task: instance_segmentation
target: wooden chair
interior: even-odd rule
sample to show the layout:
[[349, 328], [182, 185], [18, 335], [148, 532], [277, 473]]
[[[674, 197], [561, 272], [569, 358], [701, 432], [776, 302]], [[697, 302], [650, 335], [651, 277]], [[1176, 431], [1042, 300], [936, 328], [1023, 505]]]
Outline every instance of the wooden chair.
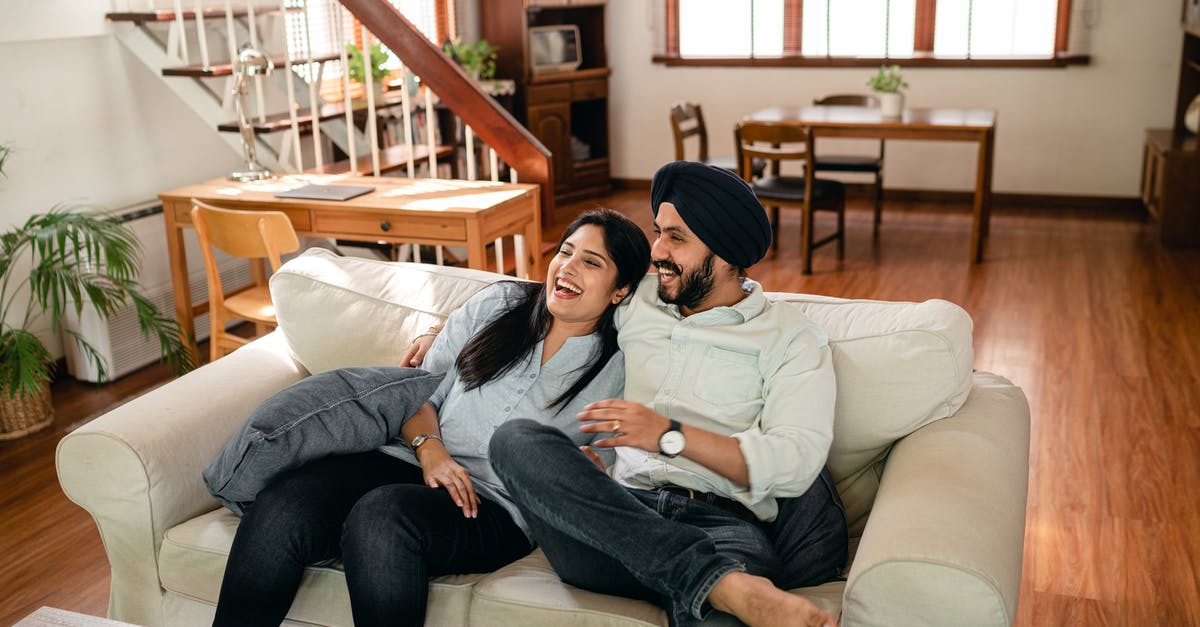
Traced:
[[[672, 104], [670, 117], [675, 146], [675, 161], [685, 160], [685, 141], [692, 137], [698, 137], [699, 148], [697, 161], [737, 173], [739, 167], [738, 156], [709, 156], [707, 131], [701, 107], [698, 103], [680, 101]], [[766, 161], [755, 159], [753, 165], [754, 176], [761, 176], [765, 170]]]
[[[801, 234], [802, 270], [804, 274], [812, 274], [812, 253], [813, 249], [836, 240], [838, 259], [844, 258], [844, 221], [845, 188], [840, 181], [816, 179], [811, 163], [814, 147], [811, 129], [800, 126], [747, 121], [739, 124], [735, 132], [741, 158], [740, 176], [749, 183], [760, 200], [769, 208], [773, 230], [774, 246], [778, 245], [779, 206], [800, 208], [802, 212], [802, 230]], [[827, 210], [837, 212], [836, 232], [814, 242], [814, 210]], [[773, 163], [771, 175], [756, 178], [752, 176], [751, 161], [756, 157]], [[803, 176], [785, 176], [781, 174], [781, 164], [792, 160], [803, 166]]]
[[[881, 221], [883, 185], [884, 141], [879, 139], [878, 155], [818, 155], [815, 160], [816, 171], [868, 173], [874, 176], [875, 197], [873, 232], [877, 236]], [[834, 105], [872, 107], [879, 107], [879, 100], [872, 95], [854, 94], [836, 94], [813, 100], [815, 105]]]
[[[236, 318], [255, 323], [258, 336], [277, 326], [274, 310], [261, 259], [268, 259], [273, 273], [280, 268], [282, 254], [297, 250], [300, 244], [289, 218], [283, 212], [248, 211], [219, 208], [192, 198], [191, 217], [202, 249], [207, 277], [210, 321], [210, 357], [212, 361], [251, 341], [226, 332], [226, 324]], [[213, 251], [214, 247], [233, 257], [250, 259], [253, 284], [226, 295], [221, 283], [220, 273]]]

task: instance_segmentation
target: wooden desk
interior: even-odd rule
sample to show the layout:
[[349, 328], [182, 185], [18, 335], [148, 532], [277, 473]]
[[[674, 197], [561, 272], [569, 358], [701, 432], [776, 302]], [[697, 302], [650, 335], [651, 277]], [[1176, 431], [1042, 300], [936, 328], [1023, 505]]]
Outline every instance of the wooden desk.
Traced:
[[[534, 185], [439, 179], [380, 178], [343, 175], [295, 175], [241, 184], [221, 178], [161, 193], [177, 318], [182, 329], [195, 341], [194, 317], [208, 311], [207, 301], [192, 305], [182, 229], [191, 227], [191, 198], [228, 208], [247, 210], [274, 210], [286, 212], [298, 234], [349, 240], [466, 247], [468, 267], [487, 270], [486, 245], [497, 238], [513, 234], [516, 242], [517, 274], [538, 281], [542, 279], [539, 187]], [[274, 198], [275, 193], [310, 183], [364, 185], [376, 187], [371, 193], [345, 201], [327, 201]]]
[[[975, 263], [982, 263], [984, 245], [989, 229], [996, 111], [985, 109], [906, 108], [900, 118], [887, 118], [876, 108], [845, 106], [779, 106], [762, 109], [744, 118], [748, 120], [811, 127], [815, 137], [835, 137], [978, 142], [978, 152], [971, 238], [970, 259]], [[808, 221], [812, 216], [803, 216]]]

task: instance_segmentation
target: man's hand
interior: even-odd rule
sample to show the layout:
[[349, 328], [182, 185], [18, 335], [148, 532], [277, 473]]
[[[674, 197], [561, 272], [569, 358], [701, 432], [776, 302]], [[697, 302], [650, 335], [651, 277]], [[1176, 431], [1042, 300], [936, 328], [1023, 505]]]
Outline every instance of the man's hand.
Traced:
[[431, 327], [424, 333], [415, 337], [407, 349], [400, 362], [400, 366], [415, 367], [419, 367], [423, 362], [425, 356], [444, 325], [436, 325]]
[[444, 487], [463, 512], [466, 518], [476, 518], [480, 501], [475, 492], [469, 473], [449, 455], [441, 441], [434, 439], [430, 439], [420, 446], [417, 453], [423, 472], [426, 484], [433, 488]]
[[583, 411], [577, 415], [577, 420], [588, 423], [580, 427], [581, 431], [589, 433], [614, 433], [612, 437], [597, 440], [592, 445], [598, 448], [610, 448], [618, 446], [629, 446], [652, 452], [659, 452], [659, 438], [668, 428], [670, 423], [667, 418], [641, 404], [621, 399], [610, 399], [587, 405]]
[[603, 471], [607, 473], [607, 468], [603, 460], [590, 446], [583, 445], [579, 447], [582, 452]]

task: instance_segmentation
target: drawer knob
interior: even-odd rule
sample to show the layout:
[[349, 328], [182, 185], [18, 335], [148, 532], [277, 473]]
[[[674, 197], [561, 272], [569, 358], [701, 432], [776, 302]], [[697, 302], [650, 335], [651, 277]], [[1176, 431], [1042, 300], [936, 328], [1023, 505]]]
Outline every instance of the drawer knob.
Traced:
[[391, 225], [389, 221], [383, 220], [380, 224], [380, 229], [385, 232], [390, 231]]

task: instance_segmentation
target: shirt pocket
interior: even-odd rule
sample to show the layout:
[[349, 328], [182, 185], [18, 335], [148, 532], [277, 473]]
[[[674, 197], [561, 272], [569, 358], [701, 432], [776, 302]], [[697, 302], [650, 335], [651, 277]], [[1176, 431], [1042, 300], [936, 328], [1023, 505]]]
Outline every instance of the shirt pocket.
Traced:
[[714, 405], [724, 406], [758, 400], [762, 397], [762, 380], [758, 368], [758, 355], [739, 352], [724, 348], [712, 346], [707, 349], [698, 370], [694, 390], [695, 397]]

